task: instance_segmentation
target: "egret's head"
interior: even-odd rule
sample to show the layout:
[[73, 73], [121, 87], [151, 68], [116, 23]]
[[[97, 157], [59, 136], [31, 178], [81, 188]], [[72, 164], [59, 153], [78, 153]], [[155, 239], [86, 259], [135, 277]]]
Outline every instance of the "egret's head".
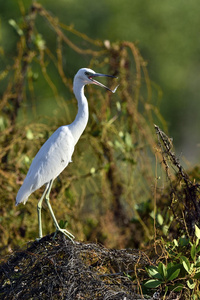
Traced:
[[84, 85], [89, 84], [95, 84], [100, 86], [114, 93], [116, 91], [117, 87], [113, 90], [113, 91], [101, 83], [94, 79], [97, 77], [107, 77], [116, 78], [115, 76], [102, 74], [94, 72], [94, 71], [88, 68], [83, 68], [79, 70], [75, 76], [74, 80], [78, 79], [82, 81]]

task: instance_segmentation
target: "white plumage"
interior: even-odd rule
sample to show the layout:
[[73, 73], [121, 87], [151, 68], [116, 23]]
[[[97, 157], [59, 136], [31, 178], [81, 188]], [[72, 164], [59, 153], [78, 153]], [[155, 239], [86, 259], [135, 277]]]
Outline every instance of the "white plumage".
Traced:
[[[87, 84], [95, 84], [105, 88], [111, 91], [111, 90], [93, 78], [102, 76], [113, 77], [114, 76], [95, 73], [92, 69], [82, 68], [77, 73], [74, 78], [73, 89], [75, 95], [78, 102], [78, 112], [76, 118], [70, 125], [66, 125], [59, 127], [43, 145], [38, 152], [33, 160], [23, 184], [19, 190], [16, 199], [16, 205], [23, 203], [25, 204], [31, 194], [44, 185], [46, 185], [45, 190], [37, 206], [39, 227], [39, 238], [42, 238], [42, 229], [41, 214], [42, 204], [44, 197], [56, 227], [56, 234], [59, 230], [69, 238], [74, 239], [73, 235], [65, 229], [60, 228], [52, 210], [49, 200], [49, 196], [53, 181], [67, 166], [72, 160], [72, 155], [76, 144], [84, 130], [87, 124], [89, 115], [87, 99], [84, 94], [84, 86]], [[115, 93], [117, 88], [111, 92]]]
[[22, 202], [25, 204], [31, 194], [38, 189], [49, 182], [53, 179], [54, 180], [67, 166], [71, 162], [71, 158], [74, 151], [74, 139], [71, 132], [67, 126], [62, 126], [57, 129], [40, 149], [36, 155], [30, 167], [24, 182], [19, 191], [16, 198], [16, 205]]

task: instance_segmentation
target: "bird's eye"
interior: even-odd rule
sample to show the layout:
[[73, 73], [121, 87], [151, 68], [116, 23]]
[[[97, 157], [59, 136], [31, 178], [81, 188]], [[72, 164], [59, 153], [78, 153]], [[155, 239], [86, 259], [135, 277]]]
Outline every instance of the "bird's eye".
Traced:
[[92, 80], [92, 74], [91, 73], [86, 71], [85, 74], [88, 78], [88, 79]]

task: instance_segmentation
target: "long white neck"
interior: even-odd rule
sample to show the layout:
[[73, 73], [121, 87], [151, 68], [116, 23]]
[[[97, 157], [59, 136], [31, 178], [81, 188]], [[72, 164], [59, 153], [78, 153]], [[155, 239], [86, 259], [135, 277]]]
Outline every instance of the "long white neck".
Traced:
[[75, 119], [69, 126], [70, 129], [75, 140], [75, 144], [76, 144], [84, 130], [87, 124], [89, 116], [88, 104], [87, 99], [84, 94], [84, 83], [79, 80], [75, 79], [74, 81], [73, 90], [76, 98], [78, 102], [78, 112]]

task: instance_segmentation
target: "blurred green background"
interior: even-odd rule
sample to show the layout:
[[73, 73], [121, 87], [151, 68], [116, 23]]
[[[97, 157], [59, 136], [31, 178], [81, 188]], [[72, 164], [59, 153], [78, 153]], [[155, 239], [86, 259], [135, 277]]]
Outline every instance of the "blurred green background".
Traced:
[[[59, 0], [55, 1], [50, 0], [41, 2], [47, 10], [59, 18], [61, 22], [70, 25], [94, 39], [111, 40], [109, 41], [122, 40], [128, 40], [137, 43], [142, 55], [148, 63], [148, 70], [152, 81], [160, 87], [162, 95], [160, 103], [160, 109], [164, 117], [168, 124], [169, 131], [174, 140], [174, 143], [179, 154], [184, 156], [190, 163], [194, 163], [198, 162], [200, 157], [199, 138], [200, 119], [199, 115], [200, 103], [199, 99], [200, 89], [200, 74], [199, 70], [200, 60], [200, 39], [199, 35], [200, 29], [199, 6], [199, 1], [174, 0], [163, 1], [155, 0], [151, 1], [145, 0], [136, 1], [128, 0], [124, 1], [114, 0], [100, 0], [102, 1], [80, 0], [73, 1], [65, 0]], [[15, 50], [16, 34], [8, 22], [10, 18], [18, 22], [20, 17], [19, 7], [20, 1], [1, 1], [0, 6], [0, 40], [6, 52], [6, 59], [11, 58]], [[66, 58], [69, 67], [67, 71], [69, 76], [73, 76], [80, 67], [87, 66], [88, 60], [76, 57]], [[26, 9], [30, 6], [31, 1], [27, 0], [23, 2]], [[6, 65], [1, 56], [0, 69]], [[48, 28], [43, 25], [41, 31], [44, 31], [44, 36]], [[0, 90], [2, 94], [4, 87], [1, 83]], [[68, 51], [67, 55], [71, 55]]]

